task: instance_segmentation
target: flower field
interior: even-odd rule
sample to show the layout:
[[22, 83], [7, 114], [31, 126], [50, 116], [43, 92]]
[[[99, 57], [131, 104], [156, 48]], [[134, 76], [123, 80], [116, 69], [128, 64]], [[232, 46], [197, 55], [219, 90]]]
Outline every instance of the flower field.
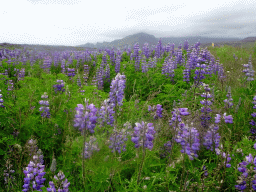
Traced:
[[43, 191], [47, 192], [112, 191], [167, 191], [256, 191], [256, 82], [254, 78], [254, 71], [256, 59], [256, 42], [253, 48], [232, 47], [227, 45], [220, 47], [212, 46], [202, 49], [199, 42], [190, 46], [187, 41], [179, 45], [178, 49], [174, 49], [174, 43], [163, 46], [160, 39], [156, 47], [149, 47], [147, 43], [140, 48], [138, 43], [132, 48], [122, 50], [106, 49], [91, 51], [42, 51], [30, 50], [25, 47], [19, 48], [0, 48], [0, 187], [0, 191]]

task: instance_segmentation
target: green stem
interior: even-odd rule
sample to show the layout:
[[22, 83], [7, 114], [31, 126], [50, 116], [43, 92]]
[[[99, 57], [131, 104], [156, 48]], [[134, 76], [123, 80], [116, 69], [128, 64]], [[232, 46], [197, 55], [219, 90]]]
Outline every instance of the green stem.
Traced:
[[181, 179], [180, 184], [180, 190], [181, 192], [182, 185], [182, 181], [184, 173], [185, 167], [185, 154], [182, 154], [183, 158], [183, 167]]
[[83, 134], [84, 136], [83, 145], [82, 160], [82, 167], [83, 181], [83, 186], [85, 186], [85, 160], [84, 156], [85, 144], [86, 133], [86, 129], [82, 130], [84, 131]]
[[[141, 173], [143, 166], [144, 161], [146, 152], [144, 148], [143, 150], [143, 156], [142, 161], [140, 165], [138, 176], [137, 181], [137, 185], [138, 185], [140, 180], [141, 174]], [[144, 145], [142, 146], [144, 147]]]

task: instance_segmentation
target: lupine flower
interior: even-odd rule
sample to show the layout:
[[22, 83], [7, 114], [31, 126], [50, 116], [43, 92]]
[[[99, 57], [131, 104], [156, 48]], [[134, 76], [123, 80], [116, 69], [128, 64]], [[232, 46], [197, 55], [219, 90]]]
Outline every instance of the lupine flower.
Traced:
[[[43, 176], [47, 173], [45, 172], [44, 171], [45, 165], [43, 165], [39, 162], [38, 164], [38, 156], [36, 155], [37, 156], [33, 156], [33, 161], [30, 161], [30, 162], [23, 172], [24, 172], [25, 175], [23, 188], [25, 189], [21, 190], [25, 192], [32, 190], [42, 191], [41, 187], [44, 187], [43, 183], [45, 182], [46, 178], [43, 178]], [[33, 162], [35, 161], [36, 163]], [[31, 186], [32, 183], [32, 188]]]
[[78, 76], [77, 80], [77, 84], [80, 88], [81, 86], [81, 81], [79, 76]]
[[104, 77], [104, 81], [106, 81], [110, 83], [110, 68], [108, 63], [106, 66]]
[[210, 107], [206, 107], [209, 106], [212, 105], [212, 102], [208, 99], [212, 97], [210, 93], [210, 90], [209, 85], [205, 84], [204, 85], [205, 93], [204, 93], [200, 96], [206, 98], [202, 101], [199, 102], [204, 106], [206, 106], [201, 108], [201, 112], [203, 113], [201, 116], [201, 125], [205, 128], [203, 129], [207, 129], [208, 127], [208, 122], [210, 121], [211, 117], [208, 113], [210, 113], [212, 111]]
[[[239, 163], [238, 171], [242, 173], [242, 175], [238, 177], [237, 183], [239, 184], [234, 186], [236, 187], [235, 188], [242, 191], [244, 190], [250, 185], [255, 192], [256, 190], [256, 179], [255, 175], [256, 163], [256, 157], [252, 158], [254, 157], [250, 154], [249, 155], [245, 157], [245, 161]], [[255, 166], [250, 166], [249, 170], [247, 167], [250, 164]], [[249, 176], [252, 174], [255, 176], [251, 177]]]
[[20, 72], [18, 74], [18, 81], [23, 80], [24, 80], [25, 72], [25, 68], [22, 68]]
[[[233, 122], [233, 117], [230, 115], [226, 116], [226, 112], [225, 114], [224, 112], [223, 117], [225, 121], [225, 123], [229, 123], [232, 124]], [[215, 123], [219, 123], [221, 120], [221, 115], [220, 114], [216, 114], [217, 117], [215, 117]]]
[[83, 78], [85, 83], [87, 83], [89, 76], [89, 66], [85, 64], [84, 67], [84, 71]]
[[148, 43], [145, 43], [143, 49], [143, 53], [148, 60], [149, 57], [149, 50]]
[[6, 161], [5, 167], [8, 169], [4, 170], [4, 175], [3, 173], [4, 179], [4, 184], [7, 188], [9, 185], [11, 189], [12, 187], [12, 186], [14, 183], [16, 179], [16, 178], [11, 175], [15, 172], [15, 171], [10, 168], [13, 166], [8, 158]]
[[123, 126], [124, 126], [127, 132], [127, 134], [132, 136], [132, 133], [129, 131], [132, 130], [132, 126], [130, 122], [126, 122]]
[[189, 157], [190, 160], [193, 160], [195, 156], [197, 159], [198, 157], [199, 156], [195, 153], [200, 149], [199, 146], [200, 146], [199, 133], [197, 129], [193, 127], [191, 128], [186, 125], [182, 128], [181, 128], [176, 137], [176, 142], [181, 144], [182, 145], [182, 149], [181, 151], [182, 153], [186, 153]]
[[110, 97], [110, 102], [114, 104], [115, 107], [117, 104], [117, 102], [119, 106], [122, 106], [122, 102], [124, 97], [124, 92], [126, 80], [125, 79], [125, 75], [120, 75], [122, 74], [118, 73], [115, 78], [116, 79], [112, 80], [110, 88], [109, 99]]
[[215, 121], [215, 123], [219, 123], [221, 120], [221, 115], [220, 114], [216, 114]]
[[52, 61], [51, 57], [49, 56], [47, 56], [46, 58], [45, 56], [42, 67], [45, 71], [49, 72], [50, 70], [51, 65]]
[[[169, 122], [170, 127], [171, 126], [173, 125], [173, 127], [176, 131], [176, 127], [175, 127], [176, 125], [172, 123], [178, 122], [177, 121], [177, 119], [179, 123], [182, 121], [181, 116], [184, 116], [189, 115], [189, 112], [187, 112], [188, 108], [180, 108], [178, 109], [174, 109], [174, 111], [172, 111], [172, 118]], [[174, 103], [174, 108], [176, 104], [175, 105], [175, 100]]]
[[226, 95], [228, 99], [226, 99], [223, 101], [227, 104], [227, 108], [232, 108], [233, 104], [232, 102], [233, 100], [231, 94], [231, 87], [229, 86], [228, 90], [228, 94]]
[[115, 65], [116, 63], [115, 68], [115, 72], [118, 73], [120, 72], [120, 65], [121, 57], [119, 56], [117, 56], [116, 59]]
[[217, 125], [215, 129], [213, 125], [212, 125], [210, 129], [210, 130], [207, 131], [204, 137], [204, 141], [206, 142], [203, 143], [204, 147], [205, 145], [207, 149], [213, 151], [213, 142], [215, 145], [215, 149], [219, 147], [220, 137], [218, 132], [217, 134], [218, 127]]
[[93, 76], [93, 78], [91, 82], [92, 87], [93, 86], [96, 86], [97, 82], [96, 76]]
[[122, 129], [119, 133], [114, 127], [114, 133], [111, 135], [110, 140], [111, 141], [109, 147], [111, 150], [112, 148], [112, 152], [113, 154], [116, 150], [120, 155], [122, 148], [122, 151], [126, 151], [126, 147], [125, 143], [127, 140], [127, 134], [125, 129]]
[[113, 110], [113, 104], [111, 103], [109, 103], [109, 99], [105, 100], [104, 100], [103, 104], [99, 112], [99, 118], [102, 119], [101, 125], [100, 126], [104, 127], [104, 124], [107, 123], [109, 125], [113, 126], [114, 120], [113, 114], [116, 112]]
[[63, 81], [64, 80], [57, 80], [57, 83], [59, 84], [53, 85], [55, 92], [56, 95], [58, 91], [59, 92], [62, 94], [65, 90], [64, 88], [63, 88], [65, 84]]
[[248, 71], [247, 71], [245, 75], [248, 76], [247, 81], [252, 81], [255, 79], [253, 78], [254, 76], [255, 71], [252, 69], [251, 56], [250, 54], [249, 62], [248, 63], [249, 67], [248, 65], [249, 69]]
[[47, 191], [50, 192], [56, 192], [56, 187], [58, 190], [58, 192], [69, 192], [69, 189], [68, 188], [70, 184], [66, 178], [65, 180], [65, 176], [63, 172], [61, 171], [60, 170], [58, 174], [54, 176], [54, 181], [49, 181], [49, 186], [51, 187], [47, 188]]
[[144, 148], [142, 149], [148, 148], [150, 151], [153, 147], [153, 142], [152, 142], [154, 139], [153, 135], [155, 134], [154, 127], [153, 128], [153, 123], [148, 123], [145, 126], [146, 122], [144, 124], [143, 120], [142, 123], [135, 123], [136, 127], [134, 127], [134, 131], [133, 136], [131, 139], [132, 142], [135, 143], [135, 148], [139, 148], [141, 146]]
[[37, 142], [37, 140], [35, 139], [31, 139], [27, 141], [25, 145], [25, 148], [29, 153], [30, 158], [32, 156], [33, 158], [34, 154], [35, 156], [38, 149]]
[[198, 69], [200, 70], [196, 69], [195, 72], [196, 76], [193, 78], [195, 79], [194, 83], [195, 85], [199, 85], [200, 84], [202, 79], [206, 79], [205, 78], [204, 74], [206, 73], [205, 71], [206, 65], [204, 64], [199, 64], [199, 63], [195, 66], [200, 68]]
[[155, 119], [162, 118], [163, 117], [162, 114], [163, 108], [162, 110], [162, 105], [158, 104], [157, 105], [152, 107], [150, 106], [148, 106], [148, 111], [151, 112], [152, 111], [153, 112], [152, 115], [154, 118]]
[[67, 71], [67, 73], [68, 71], [67, 76], [70, 77], [69, 79], [71, 80], [71, 77], [73, 77], [75, 76], [75, 69], [73, 68], [68, 68]]
[[[45, 118], [46, 116], [46, 118], [50, 118], [50, 116], [49, 107], [46, 106], [49, 106], [49, 101], [47, 100], [40, 100], [39, 103], [39, 104], [43, 106], [39, 108], [39, 111], [43, 111], [43, 113], [41, 113], [41, 116]], [[45, 94], [40, 97], [43, 99], [47, 99], [48, 97], [47, 93], [45, 92], [43, 93]]]
[[103, 74], [102, 70], [98, 69], [97, 68], [96, 76], [97, 82], [97, 86], [99, 90], [102, 90], [104, 85], [103, 78]]
[[163, 148], [159, 148], [162, 150], [162, 153], [159, 155], [164, 158], [165, 157], [169, 154], [170, 154], [171, 150], [172, 150], [172, 146], [171, 141], [167, 141], [167, 143], [165, 143]]
[[65, 64], [66, 60], [64, 58], [61, 63], [62, 73], [65, 74], [66, 74]]
[[91, 133], [94, 133], [94, 129], [96, 125], [97, 116], [97, 108], [92, 104], [88, 105], [86, 100], [86, 108], [81, 104], [77, 104], [78, 107], [74, 108], [76, 109], [76, 113], [74, 123], [75, 121], [74, 127], [78, 127], [79, 129], [79, 131], [83, 132], [85, 128], [86, 129], [90, 130]]
[[[2, 99], [3, 95], [1, 93], [0, 95], [0, 107], [4, 108], [5, 106], [3, 104], [4, 100]], [[1, 92], [1, 89], [0, 91]]]
[[[8, 80], [8, 86], [7, 90], [9, 91], [13, 91], [13, 89], [14, 89], [12, 80]], [[10, 93], [8, 92], [7, 92], [8, 94]]]
[[97, 140], [96, 139], [94, 136], [90, 136], [90, 141], [87, 143], [86, 141], [85, 144], [84, 143], [85, 147], [83, 154], [82, 152], [82, 157], [86, 159], [89, 159], [92, 155], [94, 150], [95, 151], [99, 151], [98, 145], [93, 143]]
[[[223, 152], [222, 157], [225, 158], [224, 164], [225, 163], [227, 168], [230, 168], [231, 166], [230, 162], [231, 160], [230, 154], [229, 153], [227, 157], [226, 157], [226, 153]], [[227, 158], [227, 161], [226, 159]]]
[[148, 64], [147, 64], [145, 56], [142, 58], [142, 64], [141, 62], [142, 68], [142, 73], [147, 73], [148, 69]]
[[230, 115], [226, 116], [226, 113], [223, 114], [225, 121], [225, 123], [229, 123], [232, 124], [233, 122], [233, 117]]
[[208, 176], [208, 172], [204, 164], [203, 168], [204, 172], [204, 176], [207, 177]]
[[[139, 45], [137, 42], [134, 46], [134, 52], [135, 53], [131, 54], [131, 57], [135, 58], [135, 71], [139, 71], [140, 67], [140, 60], [139, 49]], [[132, 60], [131, 58], [130, 60]]]

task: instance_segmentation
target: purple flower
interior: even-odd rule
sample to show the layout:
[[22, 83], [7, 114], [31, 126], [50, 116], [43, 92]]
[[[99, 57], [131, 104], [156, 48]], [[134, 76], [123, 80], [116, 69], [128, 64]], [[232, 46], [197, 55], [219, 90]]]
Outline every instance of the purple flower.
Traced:
[[83, 158], [88, 159], [92, 156], [94, 150], [95, 151], [99, 151], [98, 145], [93, 143], [97, 140], [96, 139], [94, 136], [90, 136], [90, 141], [87, 143], [86, 141], [84, 145], [85, 145], [84, 152], [82, 154]]
[[181, 144], [182, 148], [181, 152], [183, 153], [187, 153], [187, 156], [188, 154], [190, 160], [193, 160], [195, 156], [197, 159], [198, 155], [195, 153], [201, 148], [199, 148], [200, 146], [199, 133], [197, 129], [192, 127], [193, 128], [191, 128], [187, 126], [183, 126], [185, 127], [181, 128], [176, 137], [176, 142]]
[[91, 133], [94, 133], [94, 129], [96, 125], [97, 121], [97, 108], [92, 104], [88, 105], [86, 101], [86, 108], [81, 104], [77, 104], [78, 107], [74, 108], [76, 109], [76, 113], [74, 121], [75, 122], [74, 127], [78, 127], [81, 132], [83, 133], [84, 129], [86, 129], [90, 130]]
[[[42, 191], [41, 187], [44, 187], [43, 183], [45, 182], [46, 178], [43, 178], [43, 176], [47, 173], [45, 172], [44, 171], [45, 165], [43, 165], [39, 162], [37, 154], [36, 156], [33, 156], [33, 161], [30, 161], [30, 162], [23, 172], [25, 175], [23, 188], [25, 188], [21, 191], [30, 191], [33, 187], [33, 190]], [[32, 188], [31, 186], [32, 183]]]
[[50, 192], [56, 192], [56, 187], [58, 190], [58, 192], [69, 192], [69, 189], [68, 188], [70, 184], [66, 178], [64, 182], [64, 180], [65, 176], [63, 172], [61, 171], [60, 170], [58, 174], [54, 176], [54, 183], [53, 181], [49, 181], [49, 186], [51, 187], [47, 188], [47, 191]]
[[163, 110], [162, 105], [158, 104], [155, 106], [151, 107], [149, 104], [148, 109], [149, 112], [152, 111], [151, 115], [155, 118], [154, 119], [162, 118], [163, 116], [162, 117], [162, 112]]
[[226, 113], [223, 114], [225, 121], [225, 123], [229, 123], [232, 124], [233, 122], [233, 117], [230, 115], [226, 116]]
[[57, 83], [59, 84], [53, 85], [53, 86], [55, 90], [55, 94], [57, 94], [57, 92], [59, 92], [63, 93], [65, 90], [64, 88], [63, 90], [64, 84], [63, 80], [57, 80]]
[[124, 92], [126, 80], [125, 79], [125, 75], [120, 75], [122, 74], [118, 73], [115, 78], [111, 83], [109, 96], [110, 102], [114, 104], [115, 107], [118, 102], [119, 107], [120, 106], [122, 106], [122, 102], [124, 97]]
[[135, 148], [140, 148], [138, 147], [143, 146], [143, 149], [148, 148], [150, 151], [153, 147], [153, 142], [152, 142], [154, 139], [153, 135], [155, 134], [154, 127], [153, 128], [153, 123], [148, 123], [145, 126], [146, 122], [145, 124], [142, 120], [142, 123], [135, 123], [136, 127], [134, 127], [134, 131], [133, 135], [131, 139], [132, 142], [135, 143]]
[[[41, 113], [41, 116], [45, 118], [46, 116], [46, 118], [50, 118], [50, 114], [49, 109], [50, 111], [49, 107], [46, 106], [49, 106], [49, 102], [46, 100], [40, 100], [39, 103], [39, 104], [43, 106], [39, 108], [39, 111], [43, 111], [43, 113]], [[47, 99], [48, 97], [47, 93], [45, 91], [44, 95], [41, 96], [42, 99]]]
[[120, 155], [122, 148], [122, 151], [126, 151], [126, 146], [124, 142], [127, 141], [127, 134], [125, 130], [124, 129], [119, 132], [115, 129], [114, 128], [114, 133], [112, 134], [110, 138], [111, 144], [109, 146], [110, 149], [114, 149], [112, 151], [113, 154], [116, 150]]

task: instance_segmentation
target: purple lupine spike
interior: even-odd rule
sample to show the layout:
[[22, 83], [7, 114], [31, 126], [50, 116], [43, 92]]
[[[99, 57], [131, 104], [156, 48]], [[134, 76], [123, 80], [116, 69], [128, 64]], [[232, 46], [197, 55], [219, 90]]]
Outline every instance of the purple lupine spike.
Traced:
[[148, 110], [149, 112], [152, 111], [151, 115], [155, 118], [154, 119], [162, 118], [163, 116], [162, 117], [162, 112], [163, 110], [162, 105], [158, 104], [157, 105], [152, 107], [150, 106], [148, 106]]
[[125, 79], [125, 75], [120, 75], [122, 74], [118, 73], [115, 78], [111, 83], [109, 96], [110, 102], [114, 104], [115, 107], [118, 103], [119, 106], [122, 106], [122, 102], [124, 97], [124, 92], [126, 80]]
[[229, 123], [232, 124], [233, 122], [233, 117], [230, 115], [226, 116], [226, 113], [223, 114], [225, 121], [225, 123]]
[[133, 136], [131, 139], [134, 144], [135, 142], [135, 148], [139, 148], [141, 146], [144, 148], [142, 149], [148, 148], [150, 151], [153, 147], [153, 142], [152, 142], [154, 139], [153, 135], [155, 134], [154, 127], [153, 128], [153, 123], [148, 123], [145, 126], [146, 122], [145, 124], [142, 120], [142, 123], [135, 123], [136, 127], [134, 127], [134, 131]]
[[204, 137], [204, 141], [203, 145], [206, 146], [207, 149], [213, 151], [213, 144], [215, 144], [215, 149], [219, 147], [220, 138], [222, 138], [218, 135], [220, 134], [216, 132], [218, 131], [214, 128], [213, 124], [210, 128], [211, 129], [207, 131]]
[[65, 84], [63, 81], [64, 80], [57, 80], [57, 83], [59, 84], [53, 85], [55, 92], [56, 95], [58, 91], [59, 92], [62, 94], [65, 90], [64, 88], [63, 88]]
[[104, 79], [105, 81], [110, 82], [110, 68], [108, 63], [106, 66], [105, 72], [104, 76], [105, 74]]
[[209, 120], [210, 122], [211, 116], [208, 114], [212, 111], [210, 107], [206, 107], [212, 105], [212, 102], [209, 100], [208, 99], [212, 97], [210, 93], [210, 89], [208, 84], [203, 84], [205, 91], [205, 93], [201, 95], [201, 96], [205, 98], [203, 101], [200, 101], [201, 104], [205, 106], [201, 108], [201, 112], [203, 113], [200, 117], [202, 121], [201, 120], [201, 125], [205, 128], [203, 129], [207, 129], [209, 125]]
[[86, 129], [90, 130], [91, 133], [94, 133], [94, 129], [96, 125], [97, 121], [97, 109], [93, 104], [87, 105], [89, 104], [86, 104], [86, 108], [81, 104], [77, 104], [76, 111], [76, 113], [74, 121], [75, 122], [74, 127], [78, 127], [80, 129], [78, 130], [82, 132], [82, 135], [85, 128]]
[[148, 69], [148, 63], [146, 62], [146, 58], [144, 55], [141, 62], [142, 68], [142, 73], [147, 73]]
[[[12, 175], [15, 171], [11, 169], [14, 166], [11, 163], [10, 159], [7, 159], [6, 161], [5, 168], [6, 166], [6, 171], [5, 169], [3, 174], [4, 178], [4, 184], [6, 187], [9, 192], [9, 189], [13, 187], [12, 186], [11, 184], [15, 184], [14, 183], [16, 179], [13, 175]], [[10, 188], [8, 188], [9, 185]]]
[[[0, 107], [4, 108], [5, 106], [3, 104], [4, 100], [2, 99], [3, 95], [1, 93], [0, 95]], [[1, 89], [0, 91], [1, 92]]]
[[[33, 191], [34, 190], [42, 191], [41, 187], [44, 187], [43, 182], [44, 184], [45, 180], [47, 179], [42, 177], [47, 173], [45, 172], [44, 171], [45, 165], [40, 164], [42, 163], [34, 163], [35, 160], [37, 162], [38, 156], [33, 156], [34, 161], [30, 161], [30, 162], [23, 172], [25, 175], [23, 188], [25, 188], [21, 191], [27, 192], [25, 191], [30, 191], [33, 187]], [[31, 186], [32, 183], [32, 188]]]
[[120, 67], [121, 57], [119, 56], [117, 56], [115, 64], [116, 64], [115, 67], [115, 72], [118, 73], [120, 72]]
[[199, 133], [197, 129], [193, 127], [191, 128], [187, 126], [183, 126], [185, 127], [181, 128], [176, 137], [176, 142], [181, 144], [182, 148], [181, 152], [184, 153], [186, 153], [189, 157], [190, 160], [193, 160], [195, 156], [197, 159], [198, 157], [198, 156], [196, 152], [201, 148], [199, 148], [200, 146]]
[[113, 104], [109, 102], [109, 99], [106, 100], [104, 100], [103, 105], [100, 110], [99, 113], [99, 118], [103, 120], [102, 121], [100, 125], [101, 127], [105, 127], [104, 126], [106, 122], [107, 124], [113, 126], [114, 120], [113, 114], [116, 112], [113, 110]]
[[92, 156], [94, 150], [95, 151], [99, 151], [98, 145], [93, 143], [97, 140], [96, 139], [94, 136], [90, 136], [90, 141], [87, 143], [86, 141], [84, 145], [85, 145], [84, 152], [82, 154], [83, 158], [88, 159]]
[[160, 118], [164, 117], [162, 116], [162, 112], [163, 110], [162, 105], [158, 104], [156, 106], [156, 116], [154, 117], [155, 119]]
[[[49, 102], [46, 100], [41, 100], [40, 99], [39, 104], [43, 106], [39, 108], [39, 111], [43, 111], [43, 113], [41, 113], [41, 116], [45, 118], [46, 116], [46, 118], [50, 118], [50, 114], [49, 109], [50, 111], [49, 107], [45, 107], [48, 106], [49, 106]], [[42, 99], [47, 99], [48, 97], [47, 93], [45, 91], [44, 95], [41, 96]]]
[[115, 129], [114, 128], [114, 133], [111, 135], [110, 140], [111, 141], [109, 147], [111, 150], [112, 148], [112, 153], [115, 153], [116, 150], [120, 155], [122, 148], [122, 151], [126, 151], [126, 148], [125, 141], [129, 140], [127, 138], [127, 133], [125, 129], [123, 129], [119, 132]]
[[226, 99], [223, 101], [227, 104], [227, 108], [232, 108], [233, 104], [232, 102], [233, 100], [231, 94], [231, 87], [229, 86], [228, 90], [228, 94], [226, 95], [228, 99]]
[[51, 187], [47, 188], [47, 191], [50, 192], [54, 192], [52, 191], [56, 192], [56, 187], [58, 190], [58, 192], [69, 192], [69, 189], [68, 188], [70, 184], [66, 178], [65, 180], [65, 176], [63, 172], [61, 171], [60, 170], [58, 174], [54, 176], [54, 181], [49, 181], [49, 186]]

